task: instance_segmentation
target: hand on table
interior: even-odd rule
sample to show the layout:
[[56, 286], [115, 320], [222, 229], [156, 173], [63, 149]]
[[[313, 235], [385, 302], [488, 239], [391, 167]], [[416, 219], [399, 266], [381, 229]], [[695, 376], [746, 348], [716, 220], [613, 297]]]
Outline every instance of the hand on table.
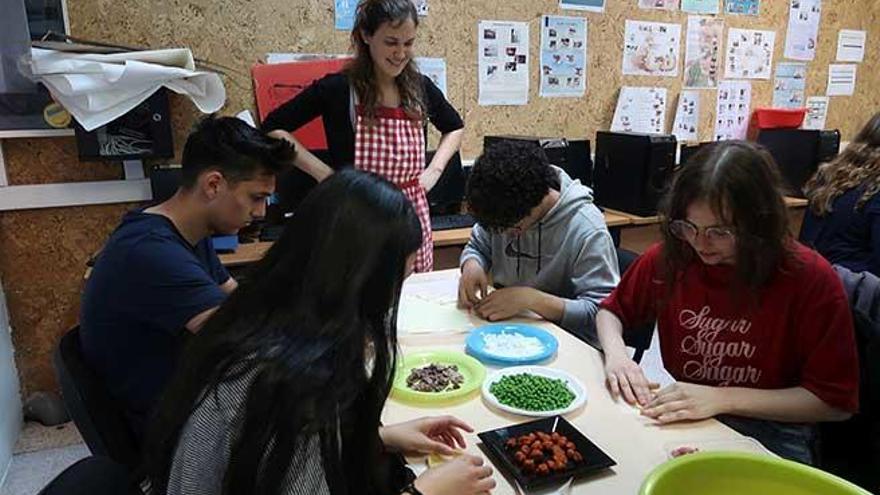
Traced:
[[467, 309], [471, 309], [481, 301], [488, 293], [488, 276], [480, 264], [474, 259], [469, 259], [464, 264], [459, 282], [458, 299], [458, 304], [460, 308]]
[[459, 419], [448, 416], [425, 417], [402, 423], [380, 427], [379, 433], [383, 443], [386, 447], [410, 455], [422, 455], [435, 453], [445, 455], [454, 455], [457, 448], [465, 448], [466, 444], [460, 430], [473, 433], [473, 428]]
[[473, 308], [477, 315], [486, 320], [491, 321], [505, 320], [513, 317], [525, 310], [531, 309], [536, 299], [540, 296], [540, 292], [533, 288], [527, 287], [509, 287], [496, 290], [482, 298]]
[[644, 406], [650, 403], [653, 390], [660, 386], [656, 384], [649, 383], [639, 365], [626, 355], [613, 356], [606, 353], [605, 364], [606, 384], [612, 396], [616, 401], [621, 395], [626, 402], [632, 405], [639, 405]]
[[724, 412], [724, 395], [723, 388], [695, 384], [678, 382], [667, 387], [657, 392], [653, 399], [642, 409], [642, 414], [652, 418], [661, 423], [669, 423], [687, 420], [699, 420], [713, 417]]
[[425, 495], [473, 495], [487, 493], [497, 485], [492, 477], [492, 468], [484, 464], [483, 458], [469, 455], [462, 455], [437, 467], [429, 469], [417, 478], [414, 486]]

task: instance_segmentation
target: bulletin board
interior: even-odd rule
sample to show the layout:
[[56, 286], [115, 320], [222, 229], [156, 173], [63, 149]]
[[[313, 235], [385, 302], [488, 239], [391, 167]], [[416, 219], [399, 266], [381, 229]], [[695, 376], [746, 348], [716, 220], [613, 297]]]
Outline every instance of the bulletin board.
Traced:
[[[428, 16], [422, 18], [417, 45], [418, 55], [447, 59], [449, 98], [467, 122], [462, 155], [472, 158], [480, 152], [483, 134], [522, 134], [592, 138], [597, 130], [609, 128], [620, 86], [656, 86], [668, 89], [667, 129], [671, 128], [677, 98], [682, 86], [682, 78], [625, 76], [621, 72], [625, 20], [680, 23], [684, 35], [688, 13], [640, 8], [638, 0], [607, 0], [604, 14], [560, 9], [558, 0], [430, 0]], [[344, 53], [349, 47], [348, 33], [334, 30], [333, 2], [328, 0], [267, 0], [251, 3], [228, 1], [184, 3], [174, 10], [168, 2], [153, 3], [167, 6], [165, 13], [143, 7], [141, 2], [129, 0], [110, 3], [75, 2], [71, 7], [72, 30], [79, 35], [157, 47], [187, 44], [197, 56], [217, 61], [241, 71], [228, 77], [229, 113], [254, 107], [252, 88], [247, 73], [251, 63], [271, 52]], [[846, 141], [880, 104], [873, 68], [878, 64], [880, 32], [876, 3], [869, 0], [824, 0], [817, 56], [808, 65], [806, 96], [825, 95], [828, 64], [834, 62], [839, 29], [867, 29], [869, 49], [862, 64], [854, 97], [832, 97], [827, 126], [841, 129]], [[478, 106], [477, 24], [481, 20], [512, 20], [529, 22], [531, 66], [529, 104], [524, 106]], [[538, 96], [538, 71], [540, 16], [544, 14], [579, 16], [587, 18], [589, 39], [587, 92], [583, 98], [542, 98]], [[762, 0], [759, 16], [719, 14], [725, 19], [725, 31], [730, 28], [772, 30], [776, 32], [774, 64], [782, 60], [788, 21], [788, 2], [784, 0]], [[707, 140], [711, 137], [715, 107], [715, 90], [702, 90], [701, 97], [700, 139]], [[752, 81], [752, 107], [769, 106], [772, 99], [772, 80]], [[188, 121], [180, 123], [182, 134], [188, 127]], [[97, 21], [112, 18], [111, 23]], [[680, 51], [684, 57], [684, 40]]]

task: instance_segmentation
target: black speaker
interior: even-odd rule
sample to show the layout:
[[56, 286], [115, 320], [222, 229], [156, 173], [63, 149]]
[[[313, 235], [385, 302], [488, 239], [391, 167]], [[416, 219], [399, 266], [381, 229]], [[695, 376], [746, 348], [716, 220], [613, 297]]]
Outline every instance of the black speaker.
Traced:
[[641, 216], [656, 216], [658, 203], [666, 189], [675, 166], [677, 142], [675, 136], [599, 131], [596, 137], [596, 154], [593, 178], [596, 203], [605, 207]]
[[581, 183], [590, 187], [592, 186], [592, 178], [593, 164], [591, 156], [589, 140], [571, 140], [563, 138], [553, 138], [510, 135], [484, 136], [484, 150], [498, 142], [510, 140], [531, 142], [543, 149], [550, 163], [562, 169], [573, 179], [578, 179]]
[[832, 159], [838, 153], [840, 137], [839, 131], [827, 131], [800, 129], [766, 129], [759, 132], [757, 142], [767, 148], [779, 167], [786, 184], [787, 194], [797, 197], [804, 198], [803, 186], [815, 173], [820, 163]]

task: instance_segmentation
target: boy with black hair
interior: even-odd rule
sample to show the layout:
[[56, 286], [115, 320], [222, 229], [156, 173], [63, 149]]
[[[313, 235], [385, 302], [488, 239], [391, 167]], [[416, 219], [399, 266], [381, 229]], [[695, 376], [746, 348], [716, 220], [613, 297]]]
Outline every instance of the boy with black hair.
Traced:
[[[594, 318], [600, 302], [609, 295], [619, 281], [616, 251], [602, 214], [592, 202], [592, 191], [549, 162], [541, 147], [525, 142], [501, 141], [488, 148], [474, 164], [467, 187], [467, 202], [477, 221], [470, 240], [462, 254], [460, 264], [462, 273], [459, 285], [459, 304], [490, 321], [509, 319], [523, 311], [534, 312], [593, 344], [597, 343]], [[489, 275], [497, 290], [487, 293]]]
[[196, 333], [237, 284], [220, 262], [212, 246], [210, 236], [214, 234], [233, 234], [265, 213], [266, 198], [274, 191], [276, 174], [294, 158], [294, 148], [286, 141], [270, 138], [238, 119], [209, 117], [200, 122], [188, 138], [183, 151], [181, 184], [175, 195], [163, 203], [127, 213], [102, 249], [84, 290], [80, 318], [80, 344], [86, 361], [105, 383], [112, 397], [121, 403], [135, 435], [140, 436], [146, 419], [172, 373], [187, 331]]

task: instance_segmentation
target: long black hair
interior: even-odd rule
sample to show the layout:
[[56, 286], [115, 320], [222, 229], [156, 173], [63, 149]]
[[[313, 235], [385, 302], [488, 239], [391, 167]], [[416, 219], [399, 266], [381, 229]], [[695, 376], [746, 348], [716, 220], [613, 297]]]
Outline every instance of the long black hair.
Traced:
[[[375, 493], [385, 489], [374, 462], [381, 450], [377, 431], [381, 413], [391, 385], [397, 354], [396, 320], [398, 302], [407, 259], [421, 245], [421, 227], [411, 204], [394, 185], [375, 175], [347, 169], [324, 181], [304, 200], [282, 236], [193, 339], [159, 407], [146, 461], [159, 494], [164, 493], [179, 436], [193, 411], [219, 384], [239, 378], [248, 370], [256, 372], [247, 393], [241, 430], [234, 433], [228, 466], [222, 484], [224, 494], [279, 494], [291, 461], [304, 435], [320, 434], [325, 474], [334, 493]], [[367, 348], [372, 348], [372, 364], [364, 357]], [[338, 438], [344, 439], [341, 451]]]
[[791, 239], [788, 214], [784, 201], [781, 174], [771, 155], [762, 146], [743, 141], [725, 141], [705, 146], [680, 168], [660, 208], [662, 219], [663, 253], [666, 267], [665, 280], [671, 289], [686, 267], [696, 255], [691, 245], [673, 235], [670, 225], [672, 221], [686, 218], [687, 208], [696, 201], [705, 201], [718, 219], [733, 227], [736, 237], [735, 268], [740, 288], [745, 288], [755, 295], [762, 285], [768, 282], [780, 268], [784, 261], [791, 258]]

